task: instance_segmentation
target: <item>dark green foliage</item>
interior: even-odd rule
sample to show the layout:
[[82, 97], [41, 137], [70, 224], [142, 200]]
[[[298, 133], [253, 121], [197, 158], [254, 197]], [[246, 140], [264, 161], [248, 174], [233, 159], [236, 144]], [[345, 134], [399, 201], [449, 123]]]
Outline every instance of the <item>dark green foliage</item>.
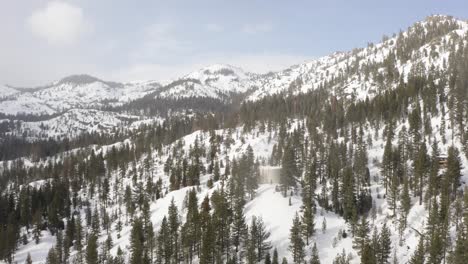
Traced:
[[[91, 264], [97, 264], [98, 262], [98, 251], [97, 236], [93, 233], [91, 233], [88, 238], [86, 249], [86, 263]], [[134, 263], [136, 262], [131, 262]]]
[[290, 250], [292, 256], [295, 263], [301, 263], [303, 260], [305, 256], [305, 243], [303, 239], [302, 227], [299, 216], [296, 212], [296, 216], [294, 217], [292, 226], [290, 230], [290, 239], [289, 252]]

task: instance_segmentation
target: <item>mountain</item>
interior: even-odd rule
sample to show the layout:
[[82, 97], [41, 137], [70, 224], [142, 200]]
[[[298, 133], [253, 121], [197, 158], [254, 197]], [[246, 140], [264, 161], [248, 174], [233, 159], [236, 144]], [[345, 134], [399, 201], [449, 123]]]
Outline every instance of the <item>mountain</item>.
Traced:
[[[254, 74], [229, 65], [212, 65], [162, 85], [152, 82], [126, 83], [107, 82], [87, 75], [71, 76], [44, 87], [10, 95], [4, 102], [29, 110], [39, 109], [45, 101], [51, 105], [51, 115], [27, 116], [5, 116], [0, 125], [0, 235], [0, 261], [24, 263], [29, 253], [33, 261], [132, 263], [269, 263], [268, 258], [289, 263], [355, 263], [465, 263], [467, 258], [468, 230], [468, 75], [468, 23], [452, 17], [439, 15], [430, 17], [391, 37], [383, 37], [383, 42], [347, 52], [339, 52], [274, 73]], [[26, 98], [38, 104], [24, 105]]]
[[83, 109], [90, 108], [101, 108], [105, 106], [119, 105], [141, 97], [160, 88], [159, 84], [155, 82], [125, 83], [107, 82], [88, 75], [73, 75], [64, 78], [51, 84], [35, 89], [30, 89], [19, 93], [11, 94], [5, 99], [0, 102], [0, 112], [5, 114], [14, 115], [21, 113], [38, 115], [45, 114], [54, 114], [74, 108], [79, 108]]
[[258, 75], [250, 73], [246, 73], [242, 69], [228, 65], [211, 65], [189, 74], [163, 87], [157, 92], [156, 96], [164, 98], [181, 98], [202, 97], [206, 97], [218, 99], [223, 99], [230, 98], [230, 95], [235, 94], [240, 94], [245, 93], [254, 88], [254, 84], [253, 80]]

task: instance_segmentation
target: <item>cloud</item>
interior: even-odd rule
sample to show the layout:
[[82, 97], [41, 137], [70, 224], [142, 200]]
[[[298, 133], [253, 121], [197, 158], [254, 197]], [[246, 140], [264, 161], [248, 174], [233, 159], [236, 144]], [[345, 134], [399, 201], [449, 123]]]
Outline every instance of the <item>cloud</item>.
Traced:
[[221, 25], [212, 23], [206, 25], [206, 30], [210, 32], [216, 32], [216, 33], [224, 31], [224, 29]]
[[51, 1], [44, 7], [33, 12], [29, 18], [27, 23], [32, 33], [39, 37], [44, 39], [51, 44], [58, 45], [75, 43], [82, 34], [88, 30], [89, 25], [86, 21], [81, 8], [62, 1]]
[[249, 34], [268, 33], [272, 31], [273, 31], [273, 27], [271, 23], [269, 23], [263, 22], [265, 23], [251, 24], [247, 24], [243, 26], [242, 31], [244, 33]]
[[141, 46], [140, 44], [135, 50], [131, 52], [132, 57], [137, 60], [142, 59], [148, 59], [161, 58], [170, 54], [177, 52], [186, 51], [190, 49], [189, 44], [185, 41], [178, 38], [175, 33], [175, 28], [172, 24], [166, 23], [156, 23], [147, 27], [143, 30]]

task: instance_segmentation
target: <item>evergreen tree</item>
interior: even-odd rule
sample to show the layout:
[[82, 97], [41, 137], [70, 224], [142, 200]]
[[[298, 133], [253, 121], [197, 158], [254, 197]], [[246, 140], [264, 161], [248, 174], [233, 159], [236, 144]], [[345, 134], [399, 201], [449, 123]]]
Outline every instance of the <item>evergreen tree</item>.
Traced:
[[279, 264], [279, 259], [277, 249], [275, 248], [273, 253], [272, 264]]
[[312, 249], [312, 253], [311, 257], [310, 264], [320, 264], [320, 261], [318, 251], [316, 244], [315, 242], [314, 245]]
[[270, 236], [270, 234], [267, 230], [262, 218], [253, 216], [251, 221], [250, 232], [250, 237], [253, 247], [255, 254], [255, 262], [260, 262], [265, 256], [268, 251], [272, 248], [271, 244], [268, 240]]
[[264, 264], [272, 264], [271, 259], [270, 253], [268, 251], [265, 256], [265, 259]]
[[60, 264], [60, 260], [58, 258], [56, 253], [55, 248], [51, 248], [48, 253], [46, 260], [46, 264]]
[[198, 201], [195, 189], [191, 189], [188, 194], [188, 200], [187, 209], [186, 222], [182, 228], [182, 238], [184, 245], [187, 249], [189, 262], [192, 262], [193, 256], [196, 251], [197, 250], [201, 234], [200, 225], [201, 225], [200, 221], [200, 217], [198, 209]]
[[240, 247], [245, 240], [247, 236], [247, 227], [245, 222], [245, 218], [243, 210], [243, 203], [241, 202], [236, 202], [233, 214], [232, 228], [231, 231], [232, 239], [232, 243], [235, 248], [236, 255], [240, 250]]
[[427, 156], [426, 143], [422, 142], [417, 153], [416, 160], [414, 161], [414, 165], [415, 179], [418, 185], [418, 191], [417, 191], [419, 198], [419, 203], [421, 206], [422, 202], [423, 192], [423, 187], [425, 182], [425, 178], [427, 173], [428, 168], [429, 160]]
[[370, 244], [366, 243], [363, 247], [361, 251], [361, 264], [376, 264], [378, 263], [376, 259], [375, 251], [372, 248]]
[[157, 246], [158, 244], [157, 255], [157, 263], [162, 264], [160, 263], [168, 264], [171, 262], [172, 252], [171, 237], [169, 228], [167, 218], [168, 217], [164, 216], [160, 228], [157, 239], [158, 241]]
[[82, 226], [81, 215], [79, 214], [77, 214], [77, 219], [76, 217], [75, 223], [76, 227], [74, 228], [75, 232], [74, 233], [75, 241], [74, 245], [76, 250], [79, 252], [81, 252], [83, 245], [82, 243], [83, 239], [83, 230]]
[[389, 262], [389, 260], [391, 252], [391, 235], [390, 231], [387, 226], [385, 222], [384, 224], [379, 238], [379, 243], [380, 245], [378, 255], [378, 263], [383, 264], [385, 264]]
[[451, 191], [450, 191], [453, 196], [457, 194], [457, 188], [458, 188], [460, 184], [461, 172], [461, 164], [459, 156], [458, 151], [454, 146], [450, 146], [448, 150], [447, 165], [446, 177], [451, 183]]
[[[303, 204], [302, 206], [303, 210], [302, 221], [304, 226], [303, 228], [305, 240], [307, 245], [309, 245], [309, 238], [314, 234], [315, 230], [315, 217], [314, 210], [315, 212], [314, 194], [315, 190], [314, 183], [315, 176], [309, 174], [315, 174], [315, 172], [311, 172], [309, 171], [306, 183], [302, 191], [302, 198]], [[313, 167], [309, 170], [315, 170]]]
[[130, 253], [131, 251], [130, 259], [130, 264], [144, 263], [145, 256], [144, 253], [144, 243], [143, 224], [140, 218], [136, 218], [133, 223], [131, 232], [130, 237]]
[[168, 221], [170, 233], [170, 240], [171, 242], [174, 261], [176, 264], [179, 260], [179, 228], [181, 223], [179, 218], [178, 209], [175, 203], [174, 199], [172, 199], [171, 203], [168, 209]]
[[419, 242], [417, 247], [410, 259], [409, 264], [424, 264], [425, 262], [425, 254], [424, 241], [424, 237], [422, 236], [420, 236]]
[[290, 241], [289, 250], [291, 253], [293, 257], [294, 262], [297, 263], [301, 263], [303, 260], [305, 256], [305, 244], [303, 240], [302, 231], [302, 227], [299, 216], [296, 212], [295, 218], [293, 220], [293, 224], [290, 230]]
[[282, 167], [280, 175], [280, 183], [282, 184], [283, 190], [283, 194], [286, 195], [286, 192], [288, 188], [293, 187], [296, 185], [296, 179], [299, 175], [298, 174], [298, 170], [296, 162], [296, 155], [293, 147], [289, 145], [285, 148], [282, 161]]
[[364, 215], [357, 227], [357, 230], [355, 234], [354, 241], [354, 247], [361, 253], [365, 246], [369, 241], [369, 234], [370, 232], [369, 223]]
[[407, 217], [411, 208], [411, 199], [409, 191], [409, 184], [408, 179], [406, 176], [403, 183], [403, 186], [400, 197], [400, 210], [401, 224], [403, 228], [406, 228], [407, 222]]
[[32, 260], [30, 253], [28, 253], [25, 263], [26, 264], [32, 264], [33, 263]]
[[91, 233], [88, 238], [86, 249], [86, 260], [87, 264], [97, 264], [98, 262], [98, 251], [97, 236], [93, 233]]
[[214, 263], [214, 250], [213, 250], [215, 246], [215, 235], [213, 226], [210, 218], [208, 218], [208, 220], [206, 224], [206, 230], [203, 234], [202, 238], [201, 249], [200, 264], [207, 264]]

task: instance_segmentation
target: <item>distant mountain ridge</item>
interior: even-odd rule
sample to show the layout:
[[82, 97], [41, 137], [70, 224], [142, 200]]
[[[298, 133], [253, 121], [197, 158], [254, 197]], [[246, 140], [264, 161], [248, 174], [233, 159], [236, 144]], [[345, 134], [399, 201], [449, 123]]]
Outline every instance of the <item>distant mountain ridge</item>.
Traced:
[[[304, 63], [292, 66], [284, 70], [267, 74], [259, 74], [247, 72], [238, 67], [220, 64], [208, 66], [183, 76], [163, 85], [154, 81], [127, 83], [107, 81], [85, 74], [69, 76], [48, 85], [32, 88], [16, 88], [8, 86], [0, 90], [0, 113], [11, 114], [25, 113], [30, 114], [51, 114], [74, 108], [102, 108], [119, 106], [149, 96], [156, 98], [174, 100], [196, 98], [207, 98], [224, 103], [231, 103], [234, 97], [241, 98], [241, 101], [255, 101], [274, 94], [295, 95], [308, 92], [324, 86], [337, 97], [344, 97], [354, 100], [364, 100], [377, 94], [385, 87], [394, 87], [417, 66], [421, 66], [426, 73], [430, 69], [444, 71], [444, 66], [457, 41], [467, 36], [468, 22], [448, 16], [435, 15], [413, 25], [406, 30], [389, 37], [384, 37], [382, 42], [346, 52], [339, 52]], [[383, 84], [381, 80], [390, 75], [392, 83]]]

